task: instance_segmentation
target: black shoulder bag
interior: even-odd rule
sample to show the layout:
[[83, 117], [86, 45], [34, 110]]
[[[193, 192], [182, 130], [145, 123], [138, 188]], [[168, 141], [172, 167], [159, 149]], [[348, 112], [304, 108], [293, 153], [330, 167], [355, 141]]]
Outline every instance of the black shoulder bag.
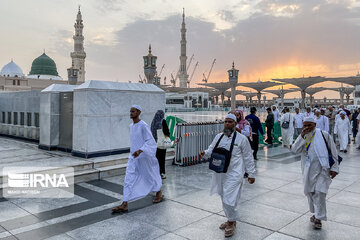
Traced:
[[[325, 142], [326, 147], [327, 147], [329, 162], [330, 167], [332, 167], [335, 162], [332, 155], [331, 149], [330, 149], [326, 140], [322, 131], [321, 132], [322, 136]], [[338, 163], [340, 166], [341, 161], [342, 163], [343, 158], [339, 155], [338, 156]]]
[[209, 169], [210, 169], [218, 173], [226, 173], [229, 165], [230, 163], [232, 153], [234, 144], [236, 137], [236, 132], [235, 130], [232, 140], [230, 148], [230, 150], [228, 150], [224, 148], [218, 148], [218, 146], [220, 142], [224, 135], [225, 134], [222, 134], [215, 146], [211, 155], [209, 162]]
[[290, 125], [290, 113], [289, 116], [289, 121], [285, 121], [283, 122], [281, 127], [285, 129], [288, 129]]

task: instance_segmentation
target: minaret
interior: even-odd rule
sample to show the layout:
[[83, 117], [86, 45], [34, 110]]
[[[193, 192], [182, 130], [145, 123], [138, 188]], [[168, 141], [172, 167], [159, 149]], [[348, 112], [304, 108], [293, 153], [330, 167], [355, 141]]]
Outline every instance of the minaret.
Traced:
[[186, 65], [187, 61], [186, 50], [186, 43], [187, 45], [186, 36], [185, 19], [185, 15], [184, 10], [183, 8], [183, 14], [182, 16], [183, 18], [181, 30], [181, 42], [180, 40], [181, 46], [180, 65], [179, 75], [180, 87], [185, 88], [189, 87], [188, 86], [188, 83], [187, 85], [189, 75], [187, 73]]
[[73, 68], [78, 70], [78, 82], [82, 83], [83, 82], [85, 81], [85, 62], [86, 54], [84, 50], [84, 44], [83, 27], [84, 27], [81, 13], [80, 9], [80, 5], [79, 7], [76, 20], [76, 21], [74, 25], [75, 31], [75, 35], [73, 36], [74, 42], [74, 52], [71, 53], [72, 63]]

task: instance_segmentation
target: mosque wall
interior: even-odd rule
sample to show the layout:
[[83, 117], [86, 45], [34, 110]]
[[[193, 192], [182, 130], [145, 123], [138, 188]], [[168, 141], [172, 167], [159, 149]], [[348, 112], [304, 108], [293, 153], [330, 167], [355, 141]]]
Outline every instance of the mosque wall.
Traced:
[[29, 139], [35, 140], [39, 140], [40, 122], [39, 116], [40, 108], [40, 90], [34, 90], [32, 91], [10, 92], [0, 92], [0, 134], [10, 136]]

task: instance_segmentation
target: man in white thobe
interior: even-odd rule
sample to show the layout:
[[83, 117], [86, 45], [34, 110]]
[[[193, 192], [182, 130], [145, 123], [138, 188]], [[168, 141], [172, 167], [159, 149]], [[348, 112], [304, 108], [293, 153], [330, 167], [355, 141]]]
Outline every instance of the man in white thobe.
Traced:
[[[218, 193], [221, 197], [224, 211], [228, 221], [220, 225], [220, 229], [225, 230], [225, 236], [228, 237], [233, 235], [236, 227], [236, 221], [240, 220], [237, 210], [237, 206], [240, 202], [241, 192], [243, 184], [243, 178], [245, 171], [248, 173], [248, 182], [252, 185], [255, 181], [254, 175], [255, 173], [255, 165], [251, 147], [247, 137], [241, 134], [236, 134], [236, 136], [230, 162], [228, 169], [226, 173], [218, 173], [214, 172], [212, 179], [211, 190], [211, 194]], [[236, 124], [236, 117], [232, 114], [228, 114], [225, 119], [224, 127], [224, 131], [216, 136], [207, 150], [199, 152], [200, 158], [209, 158], [216, 144], [222, 135], [224, 135], [219, 143], [218, 147], [229, 150], [234, 135]]]
[[293, 116], [294, 120], [294, 137], [295, 139], [300, 135], [302, 130], [303, 124], [304, 115], [303, 114], [299, 112], [299, 108], [295, 108], [295, 113], [297, 113]]
[[274, 115], [274, 124], [278, 122], [279, 120], [280, 122], [280, 113], [274, 104], [272, 107], [272, 111]]
[[317, 128], [323, 131], [329, 132], [329, 120], [326, 116], [322, 115], [321, 114], [321, 110], [317, 109], [315, 109], [316, 128]]
[[[301, 153], [301, 164], [304, 187], [304, 194], [307, 196], [310, 210], [310, 212], [315, 214], [310, 219], [316, 229], [321, 229], [322, 225], [321, 220], [327, 221], [326, 208], [326, 196], [332, 180], [339, 172], [338, 157], [336, 146], [331, 137], [327, 132], [321, 132], [321, 130], [316, 127], [316, 121], [313, 117], [304, 118], [303, 129], [301, 135], [296, 140], [292, 147], [292, 151], [295, 153]], [[329, 148], [334, 161], [334, 165], [330, 166], [327, 145]]]
[[119, 206], [112, 209], [113, 212], [128, 212], [128, 202], [134, 201], [145, 197], [151, 192], [156, 192], [156, 196], [153, 202], [158, 203], [162, 201], [163, 197], [161, 190], [162, 183], [158, 161], [155, 154], [156, 154], [157, 145], [147, 124], [139, 118], [141, 111], [141, 107], [137, 105], [131, 106], [130, 116], [134, 122], [130, 125], [130, 153], [125, 175], [123, 195], [123, 203]]
[[[281, 118], [280, 123], [281, 127], [282, 143], [284, 147], [291, 147], [292, 143], [293, 143], [294, 127], [294, 119], [292, 115], [290, 114], [290, 110], [289, 108], [285, 108], [285, 113]], [[287, 128], [283, 128], [283, 124], [284, 122], [288, 122], [289, 127]]]
[[337, 119], [335, 123], [334, 132], [335, 135], [336, 133], [340, 146], [340, 152], [347, 152], [347, 146], [349, 142], [349, 136], [351, 133], [351, 131], [350, 122], [348, 118], [346, 118], [346, 113], [345, 111], [341, 111], [340, 114], [340, 118]]
[[304, 117], [314, 117], [314, 113], [312, 112], [310, 107], [307, 107], [306, 110], [305, 114], [304, 112]]

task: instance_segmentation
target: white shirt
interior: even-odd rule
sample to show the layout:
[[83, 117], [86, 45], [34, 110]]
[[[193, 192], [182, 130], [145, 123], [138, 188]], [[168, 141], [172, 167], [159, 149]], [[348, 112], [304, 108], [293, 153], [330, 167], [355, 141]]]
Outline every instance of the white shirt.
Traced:
[[304, 115], [301, 113], [297, 113], [299, 114], [295, 114], [294, 117], [294, 128], [302, 128], [303, 126]]

